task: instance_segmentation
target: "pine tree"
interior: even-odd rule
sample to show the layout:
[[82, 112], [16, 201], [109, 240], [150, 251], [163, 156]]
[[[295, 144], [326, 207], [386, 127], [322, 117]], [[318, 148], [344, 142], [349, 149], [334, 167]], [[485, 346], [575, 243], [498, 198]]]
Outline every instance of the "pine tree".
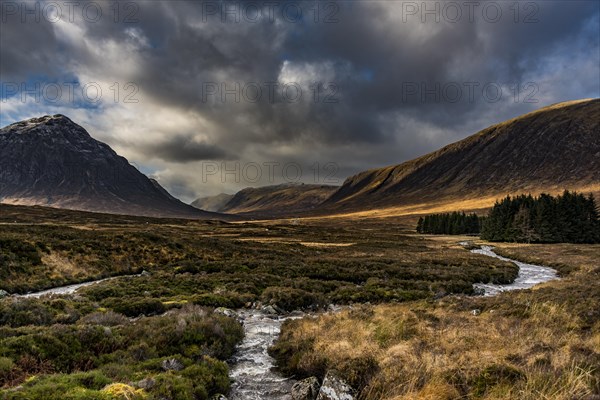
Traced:
[[534, 199], [531, 195], [526, 196], [508, 197], [496, 202], [487, 218], [481, 220], [481, 237], [486, 240], [495, 241], [539, 242], [551, 243], [560, 242], [583, 243], [600, 243], [600, 231], [599, 212], [593, 196], [586, 196], [572, 192], [566, 191], [561, 195], [554, 197], [544, 193]]
[[418, 221], [417, 228], [417, 232], [419, 233], [423, 233], [423, 227], [424, 221], [423, 217], [420, 217]]

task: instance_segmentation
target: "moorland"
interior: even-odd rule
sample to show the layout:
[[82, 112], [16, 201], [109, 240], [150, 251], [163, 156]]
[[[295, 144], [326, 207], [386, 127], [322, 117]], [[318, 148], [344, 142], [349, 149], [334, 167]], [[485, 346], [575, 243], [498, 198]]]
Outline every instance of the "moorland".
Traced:
[[[302, 309], [313, 316], [285, 323], [280, 340], [271, 350], [283, 374], [300, 378], [313, 375], [321, 379], [327, 369], [335, 369], [356, 389], [358, 399], [550, 398], [571, 399], [599, 394], [600, 336], [598, 274], [598, 245], [524, 245], [494, 244], [502, 255], [555, 267], [563, 278], [531, 289], [490, 298], [472, 296], [474, 282], [509, 283], [517, 276], [515, 264], [471, 253], [456, 243], [466, 240], [483, 245], [477, 237], [450, 237], [415, 234], [415, 219], [317, 219], [239, 222], [201, 221], [131, 217], [32, 207], [0, 205], [0, 289], [12, 294], [0, 299], [0, 383], [3, 399], [206, 399], [229, 390], [228, 361], [244, 334], [238, 321], [219, 312], [220, 307], [237, 308], [271, 307], [279, 313]], [[80, 289], [75, 295], [24, 299], [20, 294], [71, 283], [88, 281], [111, 276], [120, 277]], [[348, 306], [335, 315], [319, 313], [330, 304]]]

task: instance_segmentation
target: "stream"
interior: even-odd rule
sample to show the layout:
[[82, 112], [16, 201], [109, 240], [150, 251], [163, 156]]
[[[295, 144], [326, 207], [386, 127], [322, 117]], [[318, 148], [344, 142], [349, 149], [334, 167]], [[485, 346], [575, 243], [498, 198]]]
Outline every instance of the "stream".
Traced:
[[53, 288], [37, 292], [27, 293], [18, 297], [31, 298], [39, 298], [46, 295], [62, 295], [73, 294], [79, 289], [83, 287], [89, 286], [106, 281], [119, 278], [117, 277], [111, 277], [93, 281]]
[[270, 315], [258, 310], [237, 310], [238, 315], [243, 321], [245, 336], [231, 361], [231, 368], [230, 375], [234, 382], [229, 395], [228, 400], [259, 400], [263, 399], [282, 400], [290, 400], [291, 388], [296, 381], [284, 378], [272, 370], [274, 365], [274, 360], [267, 352], [268, 348], [272, 345], [279, 335], [281, 326], [285, 320], [304, 317], [304, 313], [294, 313], [289, 316], [283, 317], [275, 315]]
[[[296, 382], [292, 379], [283, 378], [273, 369], [275, 360], [267, 352], [268, 348], [272, 345], [279, 335], [283, 322], [288, 319], [301, 318], [307, 314], [296, 312], [287, 316], [271, 315], [260, 310], [250, 309], [241, 309], [235, 311], [239, 319], [243, 321], [245, 336], [242, 342], [238, 345], [236, 353], [230, 361], [231, 370], [230, 375], [233, 381], [232, 387], [228, 400], [291, 400], [291, 387]], [[470, 250], [473, 253], [480, 254], [515, 263], [519, 268], [518, 276], [512, 284], [503, 284], [477, 283], [472, 286], [483, 292], [483, 296], [493, 296], [505, 291], [531, 288], [537, 284], [551, 280], [558, 279], [556, 271], [551, 268], [521, 262], [497, 255], [491, 246], [483, 246], [479, 249]], [[73, 294], [80, 288], [111, 279], [118, 279], [118, 276], [94, 281], [55, 288], [20, 296], [37, 298], [45, 295], [62, 294]], [[467, 245], [465, 241], [460, 245]]]
[[477, 283], [473, 285], [475, 289], [482, 291], [484, 296], [494, 296], [502, 292], [521, 289], [528, 289], [540, 283], [558, 279], [557, 271], [551, 268], [522, 262], [507, 258], [496, 254], [491, 246], [481, 246], [481, 248], [471, 250], [472, 253], [484, 255], [513, 263], [519, 267], [518, 275], [513, 283], [507, 284]]

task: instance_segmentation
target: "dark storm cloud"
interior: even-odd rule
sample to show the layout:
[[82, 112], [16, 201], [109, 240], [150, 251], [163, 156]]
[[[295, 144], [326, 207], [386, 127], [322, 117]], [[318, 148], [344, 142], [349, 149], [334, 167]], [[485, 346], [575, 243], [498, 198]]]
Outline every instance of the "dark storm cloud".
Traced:
[[[412, 116], [425, 113], [426, 120], [452, 129], [464, 124], [461, 116], [496, 107], [490, 99], [484, 98], [483, 86], [491, 82], [494, 86], [522, 84], [544, 70], [544, 58], [558, 43], [576, 40], [586, 19], [598, 14], [596, 2], [561, 3], [557, 2], [539, 3], [534, 23], [515, 23], [508, 6], [502, 6], [504, 17], [495, 23], [485, 21], [478, 13], [473, 23], [421, 22], [413, 18], [404, 23], [399, 18], [390, 20], [389, 15], [401, 11], [403, 2], [367, 2], [341, 3], [337, 23], [291, 23], [287, 21], [252, 23], [224, 23], [216, 16], [199, 23], [204, 18], [200, 1], [192, 4], [176, 2], [169, 15], [171, 30], [164, 26], [162, 38], [143, 55], [147, 66], [136, 79], [153, 95], [167, 103], [194, 110], [220, 126], [223, 140], [246, 140], [267, 143], [280, 140], [292, 142], [301, 137], [308, 137], [324, 144], [375, 142], [389, 140], [378, 122], [380, 114], [400, 111]], [[228, 101], [226, 105], [212, 106], [203, 101], [203, 86], [212, 83], [276, 82], [284, 59], [299, 67], [330, 62], [334, 73], [330, 78], [337, 84], [336, 104], [308, 101], [289, 104], [273, 104], [265, 99], [256, 103]], [[420, 94], [426, 89], [439, 91], [449, 83], [456, 83], [461, 89], [461, 101], [451, 102]], [[513, 112], [527, 112], [538, 105], [514, 102], [506, 105]], [[244, 125], [237, 124], [231, 114], [245, 114]], [[474, 85], [475, 100], [470, 102], [467, 82]], [[598, 48], [598, 39], [589, 42], [591, 54]], [[505, 88], [503, 103], [510, 102], [511, 93]], [[138, 27], [145, 32], [153, 31], [142, 22]], [[140, 16], [146, 16], [148, 7], [142, 7]], [[305, 87], [303, 95], [310, 98], [311, 92]], [[597, 88], [598, 82], [592, 80], [589, 85]], [[417, 32], [426, 27], [423, 36]], [[417, 94], [409, 92], [417, 86]], [[372, 76], [363, 79], [365, 73]]]
[[[172, 133], [178, 129], [165, 129], [163, 138], [141, 145], [147, 157], [182, 163], [206, 159], [259, 157], [284, 161], [316, 154], [337, 162], [345, 172], [399, 162], [459, 139], [489, 125], [551, 103], [575, 98], [600, 96], [599, 3], [587, 1], [509, 2], [478, 2], [473, 21], [468, 21], [466, 3], [458, 1], [464, 16], [454, 24], [443, 17], [437, 24], [430, 15], [422, 23], [421, 10], [415, 15], [405, 15], [408, 6], [445, 7], [446, 2], [365, 1], [320, 2], [321, 6], [335, 5], [334, 21], [324, 22], [328, 9], [322, 9], [317, 23], [308, 2], [278, 1], [271, 17], [249, 22], [243, 14], [237, 24], [221, 12], [225, 7], [238, 12], [248, 4], [263, 6], [268, 2], [162, 1], [121, 3], [119, 18], [114, 18], [112, 1], [96, 1], [106, 14], [93, 24], [80, 17], [74, 22], [81, 28], [81, 37], [71, 31], [67, 39], [58, 24], [2, 22], [0, 70], [3, 80], [28, 74], [57, 75], [85, 71], [87, 76], [135, 82], [147, 101], [201, 120], [208, 142], [198, 141]], [[221, 85], [234, 86], [261, 85], [264, 95], [256, 102], [239, 93], [220, 100]], [[302, 98], [289, 103], [279, 91], [271, 98], [265, 85], [276, 82], [293, 82], [301, 88]], [[125, 55], [108, 64], [102, 52], [107, 43], [126, 49]], [[290, 2], [304, 10], [303, 19], [291, 23], [282, 14]], [[325, 91], [332, 101], [314, 98], [312, 81], [333, 85], [335, 90]], [[496, 22], [485, 19], [481, 10], [489, 4], [499, 6], [503, 15]], [[439, 92], [450, 85], [460, 88], [461, 99], [451, 101]], [[502, 90], [502, 99], [488, 98], [482, 88], [489, 83]], [[523, 101], [532, 91], [523, 85], [533, 83], [533, 102]], [[220, 92], [207, 96], [207, 85], [216, 85]]]
[[32, 76], [40, 75], [52, 77], [63, 72], [61, 65], [55, 62], [60, 58], [58, 45], [52, 24], [47, 19], [39, 18], [39, 22], [35, 20], [35, 16], [29, 16], [29, 26], [22, 23], [22, 18], [20, 14], [20, 6], [26, 3], [20, 3], [3, 0], [0, 3], [0, 42], [1, 46], [0, 67], [0, 77], [3, 82], [20, 82]]
[[216, 146], [200, 141], [196, 141], [193, 137], [179, 136], [165, 138], [164, 142], [152, 143], [144, 146], [144, 151], [148, 154], [159, 158], [165, 161], [169, 161], [177, 163], [186, 163], [194, 161], [212, 160], [219, 159], [225, 159], [230, 158], [226, 151]]

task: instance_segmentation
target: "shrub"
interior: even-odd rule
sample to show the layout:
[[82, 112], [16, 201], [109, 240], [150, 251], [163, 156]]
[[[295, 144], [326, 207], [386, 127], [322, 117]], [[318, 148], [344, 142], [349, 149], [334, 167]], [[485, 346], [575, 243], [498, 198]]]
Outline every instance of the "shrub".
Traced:
[[205, 389], [202, 387], [195, 388], [191, 380], [187, 378], [170, 373], [166, 373], [155, 376], [155, 384], [151, 390], [152, 395], [156, 398], [162, 398], [170, 400], [195, 400], [195, 396], [197, 396], [201, 399], [206, 399], [208, 395]]
[[10, 380], [12, 371], [15, 365], [12, 359], [7, 357], [0, 357], [0, 387], [1, 387], [7, 382]]
[[324, 301], [322, 297], [305, 291], [301, 289], [297, 289], [286, 287], [269, 287], [262, 292], [261, 299], [263, 302], [275, 305], [287, 311], [290, 311], [307, 308], [311, 306], [323, 305]]
[[124, 325], [129, 323], [129, 319], [123, 315], [112, 311], [107, 311], [105, 312], [95, 312], [82, 317], [79, 321], [80, 324], [87, 324], [107, 326], [111, 326]]
[[103, 388], [102, 392], [110, 395], [112, 399], [117, 400], [142, 400], [147, 398], [146, 393], [141, 389], [136, 389], [131, 386], [121, 383], [113, 383]]
[[164, 313], [166, 309], [163, 303], [159, 300], [151, 298], [145, 298], [137, 297], [139, 298], [123, 299], [125, 298], [113, 299], [111, 301], [107, 301], [107, 303], [115, 312], [123, 314], [129, 317], [136, 317], [140, 315], [155, 315]]

